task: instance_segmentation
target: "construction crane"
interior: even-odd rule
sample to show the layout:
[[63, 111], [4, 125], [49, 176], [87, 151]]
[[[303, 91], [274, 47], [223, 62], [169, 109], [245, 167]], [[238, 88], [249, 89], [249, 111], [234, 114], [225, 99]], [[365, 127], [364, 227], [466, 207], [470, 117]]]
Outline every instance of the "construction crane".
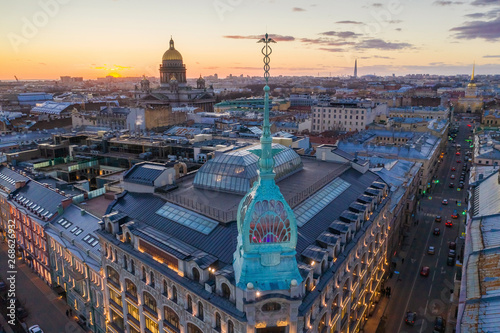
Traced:
[[17, 82], [19, 82], [19, 78], [18, 80], [17, 76], [14, 75], [15, 78]]

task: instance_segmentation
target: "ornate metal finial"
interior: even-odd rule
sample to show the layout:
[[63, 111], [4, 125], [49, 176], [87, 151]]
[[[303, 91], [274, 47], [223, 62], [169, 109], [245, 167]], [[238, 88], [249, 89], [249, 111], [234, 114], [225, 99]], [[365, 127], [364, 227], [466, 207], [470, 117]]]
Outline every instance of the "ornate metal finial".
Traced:
[[269, 38], [267, 33], [266, 33], [264, 38], [263, 38], [257, 42], [260, 43], [265, 43], [261, 51], [264, 56], [263, 60], [264, 62], [264, 76], [267, 85], [269, 77], [270, 76], [269, 72], [270, 68], [269, 64], [270, 62], [270, 56], [272, 52], [272, 49], [269, 44], [272, 43], [277, 43], [271, 38]]

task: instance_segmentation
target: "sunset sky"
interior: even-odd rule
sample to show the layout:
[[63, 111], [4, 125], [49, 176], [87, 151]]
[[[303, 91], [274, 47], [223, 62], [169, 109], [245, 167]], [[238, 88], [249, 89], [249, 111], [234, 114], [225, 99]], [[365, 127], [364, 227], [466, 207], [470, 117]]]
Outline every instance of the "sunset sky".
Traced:
[[262, 75], [262, 58], [259, 44], [254, 43], [267, 31], [279, 42], [274, 45], [271, 63], [271, 75], [352, 75], [354, 59], [358, 59], [358, 74], [401, 75], [412, 73], [451, 74], [469, 74], [475, 60], [477, 74], [500, 74], [500, 0], [389, 0], [385, 1], [337, 0], [298, 1], [282, 0], [194, 0], [182, 1], [160, 0], [23, 0], [0, 2], [2, 17], [0, 21], [0, 80], [13, 80], [15, 75], [20, 79], [57, 79], [62, 75], [81, 76], [89, 80], [108, 75], [123, 76], [158, 76], [158, 67], [172, 34], [176, 49], [182, 54], [189, 78], [217, 73], [220, 78], [230, 74]]

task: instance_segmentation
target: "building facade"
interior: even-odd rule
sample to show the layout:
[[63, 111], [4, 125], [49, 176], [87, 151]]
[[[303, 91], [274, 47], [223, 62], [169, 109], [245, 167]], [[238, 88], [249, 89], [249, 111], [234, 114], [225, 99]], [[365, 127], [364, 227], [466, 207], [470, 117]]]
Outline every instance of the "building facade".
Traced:
[[65, 209], [64, 213], [46, 227], [46, 233], [48, 238], [50, 262], [52, 278], [54, 288], [64, 295], [67, 303], [72, 310], [73, 314], [80, 323], [95, 333], [106, 333], [105, 318], [106, 304], [103, 295], [103, 272], [101, 266], [101, 258], [98, 237], [93, 232], [99, 228], [99, 219], [85, 211], [72, 204]]
[[387, 104], [375, 104], [369, 101], [361, 101], [353, 100], [351, 101], [340, 101], [321, 103], [312, 107], [312, 126], [311, 131], [316, 133], [321, 132], [334, 130], [343, 131], [361, 131], [367, 128], [365, 127], [372, 123], [377, 115], [387, 114]]

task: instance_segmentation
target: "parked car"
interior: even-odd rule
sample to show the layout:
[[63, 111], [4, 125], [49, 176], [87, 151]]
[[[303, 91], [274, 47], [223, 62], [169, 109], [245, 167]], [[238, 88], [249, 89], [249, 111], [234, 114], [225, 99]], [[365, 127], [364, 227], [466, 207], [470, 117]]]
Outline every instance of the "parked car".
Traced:
[[448, 257], [455, 258], [456, 256], [456, 251], [452, 249], [450, 249], [448, 255]]
[[445, 332], [445, 330], [446, 324], [444, 318], [440, 316], [439, 316], [435, 318], [434, 326], [434, 330], [440, 332]]
[[455, 250], [456, 248], [456, 243], [454, 242], [450, 242], [449, 245], [449, 249], [451, 249]]
[[455, 264], [455, 259], [452, 257], [448, 257], [447, 260], [447, 265], [450, 266], [454, 266]]
[[38, 326], [40, 325], [34, 325], [32, 326], [28, 329], [29, 333], [44, 333], [42, 329]]
[[416, 312], [413, 312], [409, 311], [406, 313], [405, 322], [405, 323], [411, 326], [413, 326], [415, 323], [417, 316]]

